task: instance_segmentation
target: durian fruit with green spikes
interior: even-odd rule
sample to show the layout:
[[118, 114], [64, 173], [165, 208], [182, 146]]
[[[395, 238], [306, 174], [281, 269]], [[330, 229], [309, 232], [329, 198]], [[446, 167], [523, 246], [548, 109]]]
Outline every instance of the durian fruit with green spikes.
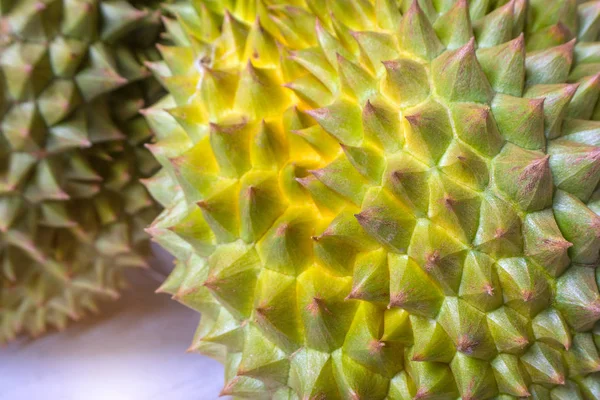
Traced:
[[121, 0], [1, 0], [0, 5], [0, 25], [2, 40], [0, 47], [0, 269], [0, 344], [22, 332], [34, 336], [43, 333], [49, 325], [62, 329], [69, 319], [78, 319], [88, 310], [95, 310], [97, 299], [116, 297], [124, 282], [120, 275], [122, 267], [144, 267], [148, 242], [142, 229], [157, 213], [154, 203], [138, 179], [154, 174], [156, 163], [143, 145], [151, 138], [150, 127], [137, 111], [160, 96], [161, 89], [142, 62], [153, 57], [153, 44], [161, 27], [158, 13], [134, 3]]
[[303, 0], [279, 3], [259, 0], [243, 2], [178, 2], [168, 8], [177, 17], [165, 21], [174, 46], [160, 48], [164, 61], [152, 66], [170, 94], [145, 113], [159, 140], [151, 149], [164, 168], [147, 183], [152, 194], [166, 208], [149, 229], [155, 240], [178, 258], [177, 267], [160, 289], [203, 315], [190, 350], [213, 356], [225, 364], [226, 384], [221, 394], [253, 399], [518, 399], [600, 399], [599, 191], [600, 156], [600, 1], [552, 0]]

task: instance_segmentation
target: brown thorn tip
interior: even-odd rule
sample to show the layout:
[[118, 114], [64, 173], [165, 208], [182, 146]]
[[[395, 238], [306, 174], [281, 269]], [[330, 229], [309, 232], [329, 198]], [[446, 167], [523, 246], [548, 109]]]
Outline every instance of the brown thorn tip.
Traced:
[[419, 122], [420, 114], [413, 114], [411, 115], [406, 115], [405, 118], [411, 125], [414, 125]]
[[[392, 60], [388, 60], [384, 61], [381, 61], [381, 62], [387, 70], [388, 69], [395, 69], [398, 65], [398, 63], [396, 61]], [[367, 101], [370, 102], [370, 100]]]
[[239, 378], [235, 377], [230, 382], [226, 384], [220, 392], [219, 395], [220, 397], [232, 395], [233, 393], [232, 389], [235, 383]]
[[414, 398], [412, 399], [417, 400], [423, 399], [427, 397], [428, 397], [429, 393], [428, 393], [427, 389], [423, 388], [419, 388], [415, 394]]
[[524, 34], [522, 31], [517, 38], [518, 41], [520, 42], [524, 42], [525, 38], [524, 40]]
[[461, 58], [466, 56], [471, 53], [474, 53], [475, 49], [475, 38], [476, 37], [472, 36], [467, 44], [465, 45], [460, 49], [458, 51], [457, 56], [458, 54]]
[[417, 12], [421, 11], [420, 4], [419, 6], [418, 0], [413, 0], [409, 9], [407, 13], [416, 12]]
[[378, 340], [371, 340], [368, 345], [370, 354], [376, 354], [381, 352], [382, 350], [386, 345], [384, 341]]
[[329, 115], [330, 111], [326, 108], [318, 108], [316, 109], [308, 110], [304, 111], [309, 115], [314, 118], [325, 118]]
[[357, 288], [353, 288], [349, 294], [344, 298], [345, 301], [357, 299], [360, 299], [362, 293], [359, 287], [355, 287]]
[[600, 299], [597, 300], [589, 304], [587, 307], [588, 310], [597, 315], [600, 315]]
[[564, 376], [560, 374], [556, 374], [552, 379], [553, 382], [559, 385], [564, 385], [565, 383], [565, 378]]

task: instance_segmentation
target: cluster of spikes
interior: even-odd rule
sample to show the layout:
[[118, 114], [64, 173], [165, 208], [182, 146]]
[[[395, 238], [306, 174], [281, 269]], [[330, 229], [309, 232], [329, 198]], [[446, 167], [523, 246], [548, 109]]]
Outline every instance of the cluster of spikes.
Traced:
[[144, 113], [159, 139], [150, 149], [164, 168], [146, 183], [151, 193], [166, 208], [148, 230], [155, 240], [177, 257], [176, 269], [160, 289], [203, 315], [191, 349], [215, 357], [226, 365], [226, 383], [221, 395], [257, 399], [517, 399], [600, 399], [600, 303], [598, 263], [600, 244], [600, 102], [600, 1], [552, 0], [301, 0], [281, 3], [260, 0], [231, 2], [177, 2], [166, 8], [175, 16], [164, 21], [174, 45], [159, 48], [164, 60], [150, 66], [171, 94]]
[[116, 297], [123, 282], [120, 273], [121, 267], [145, 265], [143, 253], [148, 245], [142, 228], [156, 216], [154, 203], [138, 179], [154, 173], [156, 163], [143, 144], [151, 138], [150, 128], [138, 110], [161, 95], [161, 88], [143, 63], [158, 56], [153, 54], [153, 45], [159, 32], [160, 22], [158, 13], [124, 0], [0, 0], [0, 343], [10, 340], [21, 332], [34, 336], [43, 333], [49, 325], [62, 330], [70, 319], [78, 319], [87, 311], [95, 311], [97, 298]]

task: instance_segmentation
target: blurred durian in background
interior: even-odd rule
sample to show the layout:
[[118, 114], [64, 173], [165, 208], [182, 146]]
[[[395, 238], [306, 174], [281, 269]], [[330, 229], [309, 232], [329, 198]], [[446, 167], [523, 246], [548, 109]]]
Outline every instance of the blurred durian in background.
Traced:
[[70, 319], [78, 319], [88, 311], [95, 311], [98, 299], [117, 297], [124, 283], [121, 271], [127, 267], [144, 267], [149, 253], [148, 238], [142, 229], [156, 214], [156, 206], [138, 179], [151, 176], [157, 165], [145, 147], [153, 135], [138, 111], [155, 101], [162, 91], [144, 64], [157, 57], [155, 46], [161, 31], [160, 13], [143, 1], [105, 0], [1, 0], [0, 5], [0, 294], [0, 343], [12, 339], [21, 332], [35, 337], [51, 326], [62, 329]]

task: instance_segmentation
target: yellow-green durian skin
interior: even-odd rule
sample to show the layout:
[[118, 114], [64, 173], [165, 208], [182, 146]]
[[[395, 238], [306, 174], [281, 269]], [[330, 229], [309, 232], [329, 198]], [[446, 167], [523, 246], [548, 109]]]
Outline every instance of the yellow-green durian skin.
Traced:
[[600, 178], [600, 1], [549, 0], [336, 0], [177, 2], [168, 7], [167, 32], [174, 45], [160, 48], [164, 60], [151, 66], [170, 94], [145, 113], [159, 140], [151, 149], [163, 169], [147, 183], [152, 195], [166, 208], [147, 231], [177, 258], [176, 268], [161, 289], [203, 316], [190, 350], [213, 356], [225, 364], [224, 395], [252, 399], [517, 399], [600, 399], [600, 330], [598, 182]]
[[150, 128], [138, 111], [160, 96], [161, 90], [143, 63], [156, 52], [152, 48], [160, 29], [159, 15], [140, 2], [91, 0], [2, 0], [0, 4], [0, 268], [0, 343], [11, 340], [21, 333], [36, 337], [51, 327], [64, 328], [69, 319], [78, 319], [88, 311], [96, 311], [96, 300], [116, 297], [124, 282], [120, 272], [127, 266], [146, 266], [148, 240], [142, 229], [157, 215], [156, 206], [139, 180], [154, 173], [157, 165], [144, 145], [151, 137]]

